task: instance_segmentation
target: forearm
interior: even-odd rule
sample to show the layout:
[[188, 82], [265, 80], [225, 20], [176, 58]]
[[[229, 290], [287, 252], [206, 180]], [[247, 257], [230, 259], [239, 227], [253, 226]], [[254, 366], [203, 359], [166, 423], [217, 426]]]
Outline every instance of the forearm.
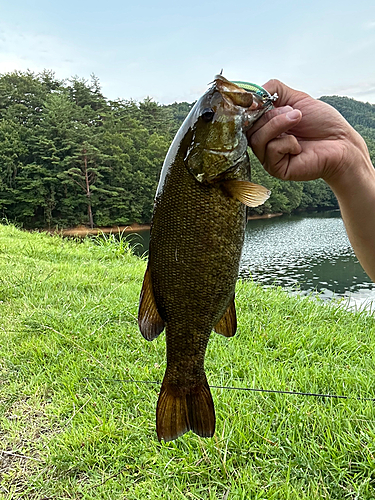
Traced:
[[354, 251], [363, 268], [372, 280], [375, 281], [375, 170], [372, 164], [364, 141], [358, 140], [351, 155], [351, 161], [340, 175], [325, 181], [330, 185], [338, 200], [341, 212], [348, 236]]

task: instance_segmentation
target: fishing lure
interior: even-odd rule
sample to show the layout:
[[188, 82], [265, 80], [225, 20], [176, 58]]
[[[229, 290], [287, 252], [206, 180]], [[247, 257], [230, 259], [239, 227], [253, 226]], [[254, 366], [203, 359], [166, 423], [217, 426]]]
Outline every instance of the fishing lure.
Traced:
[[264, 101], [268, 101], [275, 102], [278, 98], [278, 94], [276, 93], [275, 92], [272, 96], [266, 89], [256, 84], [247, 82], [239, 81], [233, 81], [231, 82], [235, 84], [247, 91], [249, 91], [256, 94]]

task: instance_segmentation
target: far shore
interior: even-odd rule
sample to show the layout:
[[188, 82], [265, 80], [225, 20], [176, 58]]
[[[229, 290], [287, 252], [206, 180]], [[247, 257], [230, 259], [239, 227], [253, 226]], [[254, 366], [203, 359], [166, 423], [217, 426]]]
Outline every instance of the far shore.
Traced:
[[283, 215], [283, 213], [275, 213], [271, 214], [264, 214], [260, 215], [248, 216], [247, 221], [252, 220], [263, 219], [267, 219], [275, 217], [278, 217]]
[[[150, 224], [146, 224], [132, 223], [131, 225], [125, 226], [100, 227], [96, 227], [92, 229], [88, 227], [84, 226], [78, 226], [74, 228], [61, 229], [57, 230], [51, 231], [51, 233], [60, 235], [66, 237], [78, 237], [82, 238], [86, 236], [95, 236], [99, 234], [123, 233], [132, 233], [140, 231], [150, 230]], [[274, 214], [268, 214], [249, 216], [247, 219], [248, 221], [253, 220], [262, 219], [266, 219], [276, 217], [283, 215], [282, 213], [276, 213]]]
[[92, 229], [88, 227], [84, 226], [79, 226], [74, 228], [70, 228], [51, 231], [55, 234], [68, 237], [77, 237], [94, 236], [100, 234], [109, 234], [113, 233], [115, 234], [124, 232], [125, 233], [133, 233], [139, 231], [150, 230], [150, 224], [142, 224], [134, 223], [126, 226], [96, 227]]

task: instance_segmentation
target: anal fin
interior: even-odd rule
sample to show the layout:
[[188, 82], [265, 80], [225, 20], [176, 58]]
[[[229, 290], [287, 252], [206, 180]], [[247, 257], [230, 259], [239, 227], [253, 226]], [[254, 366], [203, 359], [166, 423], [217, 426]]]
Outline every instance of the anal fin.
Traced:
[[235, 335], [237, 327], [237, 322], [235, 305], [234, 296], [225, 312], [222, 317], [219, 321], [214, 328], [215, 332], [220, 334], [226, 337], [231, 337]]
[[153, 293], [150, 270], [148, 266], [144, 278], [140, 298], [138, 314], [138, 322], [139, 328], [143, 336], [148, 340], [153, 340], [163, 331], [165, 324], [157, 309], [155, 298]]

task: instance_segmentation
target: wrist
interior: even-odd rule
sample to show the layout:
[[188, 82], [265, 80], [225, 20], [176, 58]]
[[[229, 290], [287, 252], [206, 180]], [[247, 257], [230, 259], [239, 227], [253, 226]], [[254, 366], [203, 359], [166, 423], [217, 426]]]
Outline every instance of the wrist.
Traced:
[[353, 194], [355, 196], [360, 196], [359, 188], [367, 190], [369, 188], [374, 189], [374, 197], [375, 195], [375, 170], [370, 157], [365, 141], [354, 129], [350, 139], [344, 140], [344, 152], [341, 160], [339, 164], [332, 175], [324, 179], [331, 188], [339, 200], [343, 197], [347, 198]]
[[351, 150], [350, 161], [346, 162], [343, 169], [336, 175], [327, 181], [336, 196], [338, 200], [342, 216], [350, 242], [356, 255], [362, 266], [369, 276], [375, 281], [375, 235], [374, 231], [375, 219], [375, 170], [371, 162], [367, 147], [362, 138], [360, 142], [359, 139], [354, 146], [352, 143]]

